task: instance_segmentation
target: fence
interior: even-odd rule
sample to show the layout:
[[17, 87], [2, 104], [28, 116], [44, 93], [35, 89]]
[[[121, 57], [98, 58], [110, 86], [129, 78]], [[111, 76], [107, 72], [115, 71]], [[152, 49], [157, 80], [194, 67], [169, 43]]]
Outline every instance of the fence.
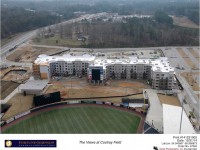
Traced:
[[138, 112], [133, 109], [122, 104], [116, 104], [109, 102], [91, 101], [87, 101], [79, 100], [77, 101], [73, 101], [69, 102], [65, 101], [61, 102], [49, 103], [51, 104], [43, 105], [38, 107], [32, 108], [30, 110], [17, 114], [14, 116], [13, 116], [6, 120], [2, 121], [1, 127], [2, 126], [3, 126], [12, 122], [20, 118], [30, 114], [34, 112], [36, 112], [46, 108], [48, 108], [56, 106], [65, 105], [81, 104], [85, 105], [83, 104], [92, 104], [103, 105], [107, 105], [115, 107], [119, 107], [132, 110], [133, 111], [138, 114], [143, 115], [139, 113], [141, 112]]

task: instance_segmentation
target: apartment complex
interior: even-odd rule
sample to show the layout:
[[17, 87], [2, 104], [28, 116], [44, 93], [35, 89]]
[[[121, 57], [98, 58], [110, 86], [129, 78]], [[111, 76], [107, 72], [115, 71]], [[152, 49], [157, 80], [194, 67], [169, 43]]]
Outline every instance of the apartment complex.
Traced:
[[105, 57], [96, 57], [91, 55], [85, 54], [86, 55], [78, 56], [67, 55], [59, 56], [53, 56], [41, 55], [35, 60], [34, 67], [34, 74], [39, 76], [43, 79], [49, 79], [53, 76], [72, 76], [70, 75], [78, 76], [87, 75], [89, 82], [95, 82], [100, 84], [105, 82], [110, 79], [141, 79], [148, 80], [151, 84], [153, 89], [173, 89], [176, 83], [176, 80], [174, 76], [174, 68], [170, 66], [167, 57], [161, 57], [157, 59], [139, 59], [136, 57], [130, 57], [118, 59], [109, 59]]

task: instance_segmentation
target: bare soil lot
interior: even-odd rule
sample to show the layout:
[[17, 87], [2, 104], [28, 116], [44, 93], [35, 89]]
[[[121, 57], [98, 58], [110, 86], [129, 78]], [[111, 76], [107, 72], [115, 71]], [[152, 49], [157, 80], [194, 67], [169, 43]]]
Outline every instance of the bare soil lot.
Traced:
[[14, 95], [8, 102], [7, 104], [11, 104], [11, 106], [7, 112], [5, 114], [2, 119], [6, 119], [5, 120], [17, 114], [25, 111], [30, 109], [32, 107], [33, 99], [33, 95], [22, 96], [24, 95], [17, 93], [19, 94]]
[[1, 79], [1, 88], [0, 86], [1, 91], [0, 96], [1, 96], [1, 100], [5, 99], [7, 96], [19, 86], [19, 84], [14, 82], [8, 81], [2, 81]]
[[188, 56], [184, 51], [182, 48], [177, 48], [178, 53], [182, 56], [180, 57], [186, 58], [184, 57], [188, 58]]
[[189, 51], [193, 56], [195, 58], [199, 61], [200, 60], [199, 53], [192, 48], [188, 48]]
[[62, 51], [59, 49], [51, 48], [37, 47], [33, 47], [29, 44], [26, 44], [28, 45], [19, 48], [13, 53], [7, 57], [8, 60], [18, 62], [34, 62], [37, 57], [41, 54], [45, 54], [50, 55], [54, 53]]
[[31, 71], [30, 68], [24, 67], [9, 67], [9, 68], [1, 70], [0, 72], [1, 74], [1, 79], [4, 81], [23, 81], [27, 80], [30, 76], [31, 75]]
[[200, 72], [195, 72], [189, 73], [191, 72], [183, 72], [185, 73], [181, 73], [181, 76], [185, 78], [188, 83], [192, 88], [194, 91], [200, 91], [200, 88], [198, 82], [196, 81], [196, 77], [198, 77], [199, 73]]
[[158, 93], [158, 97], [161, 103], [163, 104], [167, 104], [176, 106], [180, 106], [180, 103], [177, 97], [175, 96], [170, 96], [159, 94]]
[[149, 87], [149, 86], [141, 82], [137, 81], [125, 81], [121, 80], [117, 81], [111, 81], [110, 85], [109, 86], [97, 85], [92, 85], [87, 83], [86, 80], [80, 80], [76, 79], [78, 80], [68, 81], [52, 82], [53, 84], [47, 89], [46, 93], [51, 93], [56, 91], [60, 91], [61, 93], [61, 97], [64, 98], [83, 98], [96, 97], [117, 96], [121, 96], [129, 94], [133, 94], [142, 92], [142, 89], [145, 88]]
[[181, 26], [181, 27], [194, 28], [198, 29], [199, 27], [199, 26], [186, 17], [178, 17], [174, 16], [173, 19], [174, 25]]
[[[182, 48], [177, 48], [177, 50], [180, 55], [184, 60], [188, 66], [192, 69], [198, 69], [198, 65], [194, 64], [190, 57], [186, 54]], [[197, 56], [198, 56], [198, 55], [197, 54]]]
[[184, 58], [184, 60], [191, 69], [198, 69], [198, 65], [194, 64], [191, 60], [190, 58]]

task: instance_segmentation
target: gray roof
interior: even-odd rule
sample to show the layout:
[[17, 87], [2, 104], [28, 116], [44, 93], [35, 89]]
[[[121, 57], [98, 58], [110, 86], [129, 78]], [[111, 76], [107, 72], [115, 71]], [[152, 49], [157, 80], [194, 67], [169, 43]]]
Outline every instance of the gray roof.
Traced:
[[43, 90], [46, 86], [48, 84], [48, 80], [29, 80], [24, 84], [22, 84], [18, 87], [22, 90]]

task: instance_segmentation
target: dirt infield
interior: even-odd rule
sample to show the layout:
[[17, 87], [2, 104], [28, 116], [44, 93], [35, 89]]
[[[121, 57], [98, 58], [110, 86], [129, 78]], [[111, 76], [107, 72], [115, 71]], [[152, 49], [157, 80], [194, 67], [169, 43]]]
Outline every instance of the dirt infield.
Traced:
[[10, 123], [5, 125], [2, 128], [1, 126], [2, 131], [5, 130], [10, 127], [16, 124], [25, 119], [27, 119], [33, 116], [37, 115], [41, 113], [47, 112], [51, 110], [58, 109], [66, 107], [70, 107], [85, 106], [93, 106], [102, 107], [116, 109], [131, 113], [135, 114], [136, 115], [141, 118], [140, 123], [137, 130], [137, 133], [142, 133], [143, 131], [143, 126], [145, 121], [145, 117], [141, 114], [140, 113], [130, 109], [119, 107], [117, 107], [109, 105], [105, 105], [89, 104], [73, 104], [69, 105], [65, 105], [55, 106], [47, 108], [45, 108], [39, 111], [37, 111], [22, 117]]
[[5, 114], [2, 119], [7, 119], [17, 114], [25, 111], [30, 109], [32, 107], [33, 99], [33, 95], [30, 95], [24, 96], [21, 94], [17, 94], [15, 95], [9, 100], [7, 104], [10, 104], [11, 106], [7, 112]]
[[176, 106], [180, 106], [180, 103], [177, 97], [173, 96], [169, 96], [160, 94], [157, 94], [159, 99], [162, 104], [167, 104]]
[[0, 96], [1, 100], [5, 99], [8, 95], [16, 89], [19, 85], [19, 84], [14, 82], [8, 81], [2, 81], [1, 79], [1, 83], [0, 92], [1, 90]]

